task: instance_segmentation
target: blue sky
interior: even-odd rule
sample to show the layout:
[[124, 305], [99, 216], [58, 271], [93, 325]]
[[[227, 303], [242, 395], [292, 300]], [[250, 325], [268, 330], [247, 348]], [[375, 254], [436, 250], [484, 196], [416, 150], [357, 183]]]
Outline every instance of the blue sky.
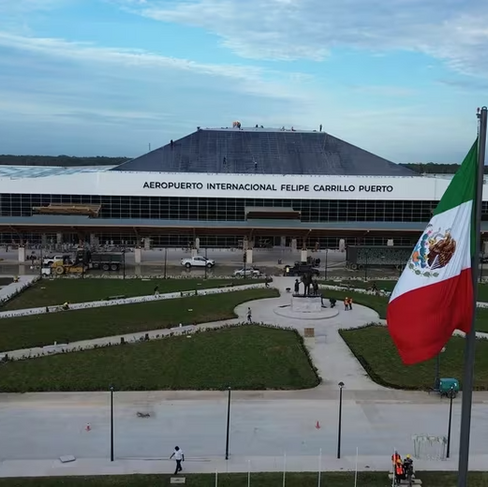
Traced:
[[476, 108], [488, 102], [488, 2], [465, 0], [245, 0], [0, 0], [0, 153], [135, 156], [193, 131], [197, 126], [220, 127], [239, 119], [244, 126], [289, 127], [312, 130], [321, 124], [327, 132], [397, 162], [459, 162], [476, 138]]

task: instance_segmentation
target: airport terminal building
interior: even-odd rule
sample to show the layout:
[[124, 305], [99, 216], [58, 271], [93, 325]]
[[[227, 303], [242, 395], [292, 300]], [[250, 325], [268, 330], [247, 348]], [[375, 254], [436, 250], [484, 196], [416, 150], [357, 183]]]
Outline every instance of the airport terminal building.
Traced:
[[[384, 245], [393, 239], [394, 245], [411, 245], [416, 241], [449, 183], [449, 178], [423, 176], [323, 132], [234, 127], [217, 129], [198, 129], [193, 133], [116, 167], [54, 167], [0, 166], [0, 240], [2, 244], [41, 243], [76, 243], [81, 240], [104, 244], [164, 247], [187, 247], [198, 238], [201, 246], [238, 248], [245, 244], [263, 247], [304, 244], [309, 247], [338, 248], [341, 238], [348, 244]], [[484, 200], [482, 229], [487, 232], [488, 206]]]

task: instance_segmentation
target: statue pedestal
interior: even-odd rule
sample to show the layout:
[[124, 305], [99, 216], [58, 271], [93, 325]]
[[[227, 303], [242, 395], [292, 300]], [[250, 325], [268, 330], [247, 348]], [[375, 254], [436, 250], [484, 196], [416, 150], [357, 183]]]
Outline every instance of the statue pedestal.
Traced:
[[317, 313], [322, 311], [322, 298], [319, 296], [293, 296], [292, 299], [291, 308], [292, 312], [307, 313]]

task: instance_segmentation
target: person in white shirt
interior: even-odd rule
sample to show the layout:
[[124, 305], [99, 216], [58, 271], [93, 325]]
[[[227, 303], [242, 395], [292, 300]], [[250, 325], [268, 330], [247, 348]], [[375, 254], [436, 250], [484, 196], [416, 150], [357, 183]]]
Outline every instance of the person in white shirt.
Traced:
[[181, 462], [184, 461], [184, 454], [182, 450], [177, 446], [176, 446], [173, 453], [170, 458], [170, 459], [175, 458], [176, 464], [175, 475], [177, 475], [182, 469]]

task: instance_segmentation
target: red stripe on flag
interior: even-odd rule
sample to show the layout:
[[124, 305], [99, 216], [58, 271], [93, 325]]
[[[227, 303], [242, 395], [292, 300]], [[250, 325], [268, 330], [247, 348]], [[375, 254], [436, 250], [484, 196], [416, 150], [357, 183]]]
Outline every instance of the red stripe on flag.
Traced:
[[467, 333], [471, 328], [473, 309], [473, 299], [472, 276], [471, 268], [467, 268], [455, 277], [410, 291], [396, 298], [387, 307], [387, 322], [389, 331], [403, 361], [406, 365], [410, 365], [431, 359], [439, 353], [452, 336], [454, 330], [458, 329]]

